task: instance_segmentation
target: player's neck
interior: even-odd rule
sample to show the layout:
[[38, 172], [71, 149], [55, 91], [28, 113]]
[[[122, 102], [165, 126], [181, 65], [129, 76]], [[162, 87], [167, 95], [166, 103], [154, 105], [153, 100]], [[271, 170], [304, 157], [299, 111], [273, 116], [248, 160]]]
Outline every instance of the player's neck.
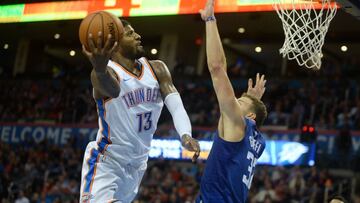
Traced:
[[119, 64], [132, 73], [136, 75], [140, 74], [141, 70], [138, 69], [136, 65], [137, 65], [136, 60], [137, 59], [130, 59], [125, 57], [118, 53], [112, 56], [112, 61], [113, 61]]

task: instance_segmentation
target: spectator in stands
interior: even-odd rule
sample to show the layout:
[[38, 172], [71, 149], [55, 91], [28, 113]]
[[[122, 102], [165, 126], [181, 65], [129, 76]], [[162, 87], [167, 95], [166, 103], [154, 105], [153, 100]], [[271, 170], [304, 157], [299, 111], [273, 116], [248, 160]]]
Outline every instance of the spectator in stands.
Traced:
[[19, 194], [20, 195], [16, 198], [15, 203], [30, 203], [29, 199], [25, 196], [24, 191], [20, 190]]
[[299, 202], [300, 202], [304, 195], [306, 187], [306, 184], [302, 174], [299, 168], [295, 168], [295, 172], [290, 179], [289, 184], [290, 193], [292, 197], [292, 201]]
[[258, 203], [263, 202], [267, 199], [271, 201], [276, 201], [278, 199], [275, 190], [272, 188], [274, 188], [269, 178], [265, 179], [264, 187], [260, 189], [258, 193], [257, 193], [253, 199], [254, 202]]
[[[339, 82], [342, 78], [334, 80], [327, 80], [327, 78], [320, 78], [316, 83], [305, 78], [294, 80], [285, 78], [268, 84], [268, 95], [276, 95], [271, 98], [267, 98], [269, 113], [268, 125], [282, 125], [292, 128], [299, 128], [306, 121], [320, 128], [329, 129], [339, 128], [348, 125], [352, 129], [360, 129], [360, 115], [359, 82], [351, 79], [346, 83]], [[0, 86], [9, 88], [0, 88], [0, 122], [40, 122], [63, 123], [97, 123], [96, 112], [93, 107], [95, 103], [90, 100], [83, 101], [83, 97], [90, 98], [92, 93], [89, 81], [69, 77], [65, 75], [54, 79], [42, 79], [38, 80], [28, 79], [0, 80]], [[216, 98], [208, 79], [190, 80], [188, 77], [175, 82], [182, 96], [190, 117], [194, 125], [201, 126], [213, 127], [218, 117], [217, 113]], [[235, 85], [235, 92], [241, 92], [245, 83], [236, 76], [233, 81]], [[169, 115], [163, 115], [159, 122], [160, 126], [168, 121]], [[199, 101], [199, 97], [207, 99]], [[180, 67], [187, 67], [186, 63]], [[345, 97], [345, 90], [349, 90]], [[241, 71], [246, 70], [241, 66]]]

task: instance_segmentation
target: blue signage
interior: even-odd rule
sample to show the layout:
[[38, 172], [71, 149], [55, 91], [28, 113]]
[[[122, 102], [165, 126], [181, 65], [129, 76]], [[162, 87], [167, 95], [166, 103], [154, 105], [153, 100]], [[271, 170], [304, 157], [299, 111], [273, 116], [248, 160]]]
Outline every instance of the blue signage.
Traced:
[[[70, 139], [76, 139], [79, 147], [84, 147], [88, 142], [96, 139], [98, 129], [89, 127], [79, 127], [73, 126], [69, 127], [65, 126], [47, 125], [8, 125], [0, 124], [0, 141], [11, 144], [39, 143], [45, 140], [50, 143], [62, 146], [67, 143]], [[328, 131], [330, 132], [320, 133], [317, 137], [316, 152], [319, 154], [332, 154], [336, 153], [335, 139], [337, 135], [337, 131]], [[272, 138], [266, 140], [280, 140], [296, 142], [300, 142], [300, 137], [299, 133], [295, 133], [288, 131], [278, 131], [271, 133], [271, 137], [265, 130], [264, 136]], [[352, 154], [360, 154], [360, 137], [356, 131], [351, 138], [352, 144]], [[206, 130], [193, 130], [201, 132], [209, 141], [215, 132], [216, 131]], [[186, 152], [182, 152], [184, 156], [187, 156]], [[209, 144], [206, 145], [209, 149]]]
[[[261, 165], [286, 166], [289, 165], [300, 165], [313, 166], [315, 163], [315, 144], [306, 144], [297, 142], [281, 141], [266, 141], [266, 147], [262, 155], [258, 160], [257, 163]], [[151, 145], [149, 157], [154, 159], [158, 158], [183, 160], [184, 159], [191, 159], [193, 153], [186, 150], [182, 148], [179, 140], [159, 139], [153, 139]], [[200, 159], [206, 160], [208, 156], [212, 146], [212, 141], [199, 141], [201, 152], [199, 158]]]

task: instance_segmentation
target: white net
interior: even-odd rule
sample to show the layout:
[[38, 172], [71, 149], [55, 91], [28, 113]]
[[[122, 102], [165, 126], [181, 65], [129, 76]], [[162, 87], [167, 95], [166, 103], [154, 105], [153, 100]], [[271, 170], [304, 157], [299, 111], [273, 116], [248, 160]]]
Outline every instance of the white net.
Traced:
[[304, 66], [308, 68], [315, 68], [320, 69], [321, 65], [322, 51], [322, 47], [324, 43], [325, 36], [328, 30], [329, 25], [336, 13], [337, 7], [335, 3], [330, 2], [330, 0], [324, 0], [320, 2], [312, 0], [305, 1], [303, 0], [274, 0], [274, 7], [279, 17], [281, 18], [285, 35], [285, 41], [282, 48], [279, 50], [283, 57], [286, 57], [290, 60], [295, 59], [300, 66]]

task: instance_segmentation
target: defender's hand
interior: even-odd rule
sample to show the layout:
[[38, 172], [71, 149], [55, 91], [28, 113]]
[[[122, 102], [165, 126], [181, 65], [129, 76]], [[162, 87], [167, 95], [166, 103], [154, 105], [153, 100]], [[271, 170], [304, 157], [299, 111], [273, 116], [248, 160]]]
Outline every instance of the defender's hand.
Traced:
[[85, 46], [83, 44], [83, 52], [87, 57], [91, 63], [96, 72], [104, 72], [106, 69], [109, 60], [111, 56], [116, 49], [118, 45], [119, 44], [112, 39], [113, 35], [109, 34], [106, 41], [104, 46], [102, 42], [103, 41], [102, 32], [98, 32], [98, 37], [95, 44], [95, 39], [93, 39], [93, 37], [92, 33], [89, 33], [88, 40], [89, 50], [86, 50]]
[[265, 87], [266, 82], [265, 77], [265, 75], [261, 75], [261, 78], [259, 73], [257, 73], [256, 78], [256, 83], [254, 87], [253, 86], [253, 82], [251, 78], [248, 81], [248, 87], [247, 94], [251, 95], [260, 100], [261, 100], [262, 97], [264, 93], [266, 88]]
[[193, 138], [188, 135], [184, 134], [186, 135], [183, 135], [181, 140], [182, 144], [183, 147], [190, 151], [196, 152], [195, 153], [192, 159], [192, 162], [195, 162], [199, 156], [200, 154], [200, 148], [199, 144], [197, 140]]
[[208, 0], [204, 8], [199, 11], [201, 15], [201, 17], [205, 22], [209, 17], [214, 16], [214, 10], [215, 0]]

